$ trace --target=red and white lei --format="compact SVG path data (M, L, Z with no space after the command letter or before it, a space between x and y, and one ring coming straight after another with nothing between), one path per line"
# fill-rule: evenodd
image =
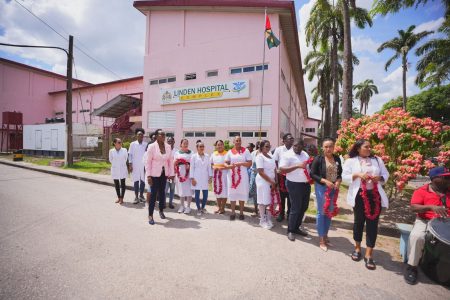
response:
M214 192L216 195L220 195L221 194L223 189L222 182L222 170L216 169L214 169Z
M311 177L308 171L307 167L311 164L314 159L313 157L310 157L306 162L304 170L304 173L307 179L309 184L313 184L314 182L314 181Z
M370 203L370 202L368 198L367 189L367 181L362 179L361 184L362 190L361 195L364 205L364 210L366 218L371 219L369 220L374 220L380 215L381 209L381 198L380 194L378 190L378 184L374 182L374 186L372 191L373 193L373 201L375 205L374 212L372 215L372 211ZM369 177L369 180L371 180L371 177Z
M180 182L185 182L189 176L189 170L188 166L191 164L188 161L182 158L178 158L175 162L175 172ZM185 176L181 176L179 168L180 165L185 165Z
M242 177L241 176L241 167L239 166L240 167L235 167L232 169L231 180L232 178L232 183L231 188L236 189L239 185L241 181ZM236 177L237 175L237 179L236 181Z
M269 206L269 211L273 217L277 217L280 214L281 210L281 201L279 192L276 188L272 188L274 189L271 189L271 203ZM277 211L276 209L275 211L275 207L278 207Z
M338 189L335 189L335 192L333 196L333 199L331 199L330 194L333 189L329 188L327 188L325 192L325 201L323 209L326 216L331 219L337 215L338 215L339 211L339 209L337 205L337 202L339 191ZM331 202L332 200L333 202L333 211L330 212L329 210Z

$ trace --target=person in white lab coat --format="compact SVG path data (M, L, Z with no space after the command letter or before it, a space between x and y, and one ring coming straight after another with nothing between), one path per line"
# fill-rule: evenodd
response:
M114 181L117 197L116 203L122 204L123 202L125 191L125 180L128 175L127 163L128 155L126 148L122 148L122 142L119 138L115 138L113 141L114 148L110 149L109 154L109 160L111 164L111 175Z
M207 201L209 184L212 179L212 170L210 162L210 156L204 152L205 146L203 142L198 142L196 146L197 152L192 156L190 166L190 172L189 176L191 180L191 186L195 193L195 198L197 209L197 215L200 215L205 212L205 208ZM201 204L200 202L200 191L202 191L203 196Z
M135 199L133 204L137 204L145 201L144 194L143 196L145 185L145 174L143 158L146 151L147 143L144 142L143 139L145 132L143 128L136 128L135 132L137 140L131 143L128 154L129 168L129 172L131 173L134 184Z

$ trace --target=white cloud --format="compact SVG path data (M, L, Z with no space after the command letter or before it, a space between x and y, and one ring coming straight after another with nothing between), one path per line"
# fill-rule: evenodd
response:
M413 32L417 34L418 33L424 31L435 31L441 26L445 19L443 18L445 17L441 17L438 19L434 20L417 25Z
M353 36L352 39L352 48L353 52L358 53L362 53L367 52L372 54L376 54L377 52L377 48L382 44L378 42L377 42L372 39L371 38L360 35L361 36Z
M75 46L80 48L116 74L121 78L142 75L143 71L143 65L145 30L145 16L133 7L133 1L113 0L107 1L107 6L103 0L79 0L75 1L67 0L27 0L20 2L38 16L43 19L64 36L73 35ZM1 26L4 34L0 36L0 41L4 43L38 45L48 45L67 48L68 42L55 33L14 1L0 1L0 14ZM58 50L3 47L0 50L28 59L30 64L41 68L43 64L50 66L49 70L65 75L66 66L66 55ZM120 79L75 48L74 54L77 71L79 79L95 83Z

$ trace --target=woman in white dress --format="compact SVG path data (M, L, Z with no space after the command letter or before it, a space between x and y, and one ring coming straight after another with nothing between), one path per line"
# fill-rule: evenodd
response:
M267 213L267 206L271 205L272 199L272 191L275 191L276 187L276 164L274 159L270 153L270 142L266 140L262 140L260 144L259 153L257 154L255 159L256 167L258 173L255 180L257 191L257 199L258 207L261 219L260 220L260 226L264 228L269 229L273 227L273 224L270 217Z
M116 192L118 199L114 202L121 204L123 203L124 196L126 187L125 186L125 180L128 175L127 160L128 162L128 153L126 149L122 147L122 142L119 138L115 138L113 141L114 148L110 149L109 154L109 160L111 164L111 175L114 181Z
M225 167L230 169L227 176L228 188L228 196L230 200L232 212L230 216L230 220L235 220L235 211L236 201L239 201L240 211L239 219L243 221L244 217L243 211L245 202L248 201L249 189L249 181L247 169L252 165L252 160L250 152L245 148L241 146L242 142L240 136L235 136L234 141L234 149L229 150L225 158Z
M227 195L228 191L227 184L227 177L228 171L225 166L225 157L227 152L224 148L224 144L222 140L219 140L215 142L216 151L211 155L211 164L213 171L213 185L214 191L217 201L218 208L214 213L225 214L225 207L227 200Z
M207 202L208 196L208 192L209 184L211 181L212 176L212 172L209 155L204 152L205 147L203 142L199 142L196 144L197 152L192 156L191 161L190 172L191 186L192 190L194 190L197 209L197 215L200 216L206 212L205 207ZM201 203L200 201L200 192L202 192L203 196Z
M182 213L189 214L191 210L190 205L192 200L192 196L193 192L191 187L191 183L189 179L191 156L192 158L192 153L189 149L189 143L187 139L182 139L180 145L180 150L175 153L174 157L174 161L175 171L177 178L177 189L179 194L180 200L180 207L177 213Z

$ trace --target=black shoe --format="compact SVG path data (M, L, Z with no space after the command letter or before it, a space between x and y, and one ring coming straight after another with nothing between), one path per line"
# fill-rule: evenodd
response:
M169 204L169 208L172 209L176 208L175 207L173 204Z
M240 214L239 216L239 220L244 220L244 218L245 218L243 214Z
M231 214L229 218L230 218L230 221L234 221L236 217L236 215L235 214Z
M163 211L160 211L159 214L161 219L165 219L166 218Z
M287 234L287 236L290 241L295 241L295 238L294 233L290 232Z
M407 284L413 285L417 283L417 267L415 267L408 265L408 266L404 274L404 278Z
M308 236L308 233L300 229L298 229L293 232L293 233L306 237Z

